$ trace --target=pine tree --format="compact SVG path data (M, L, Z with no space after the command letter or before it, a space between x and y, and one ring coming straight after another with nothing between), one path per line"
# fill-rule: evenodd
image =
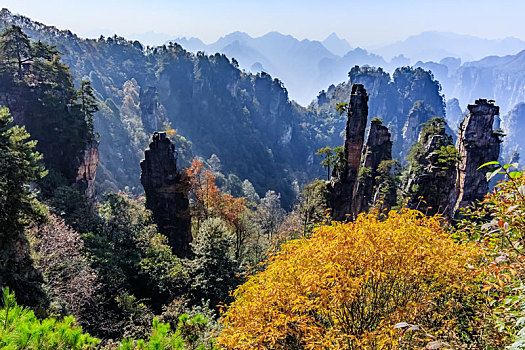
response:
M87 124L89 131L90 135L93 136L94 130L94 125L93 116L99 109L97 104L97 100L94 94L94 90L91 85L90 81L86 81L82 80L80 89L77 92L77 96L79 100L80 106L80 110L83 117Z

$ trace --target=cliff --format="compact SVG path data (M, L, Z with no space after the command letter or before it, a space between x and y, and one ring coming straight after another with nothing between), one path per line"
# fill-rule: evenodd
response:
M458 140L456 146L459 152L461 159L457 171L456 187L457 199L454 209L454 213L460 208L482 199L488 193L489 187L484 171L478 169L483 163L494 160L499 158L501 140L498 135L493 131L494 117L499 114L499 107L484 99L475 100L475 105L468 105L469 115L467 115L459 127Z
M165 133L155 132L152 141L145 153L145 158L140 164L142 172L141 180L146 196L146 207L152 211L154 220L158 227L159 232L166 236L169 244L176 255L182 258L191 255L190 241L192 241L188 194L184 178L177 168L177 160L175 156L175 148Z
M91 141L87 145L80 163L76 179L76 183L80 186L81 190L85 197L92 200L95 196L95 181L97 168L99 160L98 143L95 141Z

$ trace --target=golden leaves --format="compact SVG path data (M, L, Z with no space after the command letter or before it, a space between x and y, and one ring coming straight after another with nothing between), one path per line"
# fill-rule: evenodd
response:
M404 210L400 212L392 211L383 222L374 215L362 215L353 223L335 223L317 228L312 237L290 241L284 245L281 252L272 257L266 270L253 276L234 292L236 299L223 318L224 329L218 340L223 347L233 349L285 349L296 348L319 349L352 349L381 344L393 348L395 333L390 330L397 321L430 323L425 327L432 329L453 325L452 303L444 302L462 291L466 291L473 275L467 266L475 261L479 252L470 246L456 244L442 228L439 218L426 218L416 211Z

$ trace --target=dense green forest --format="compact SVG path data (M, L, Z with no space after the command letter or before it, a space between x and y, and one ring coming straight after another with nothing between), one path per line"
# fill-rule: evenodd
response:
M456 142L444 118L445 106L439 83L429 70L401 66L391 76L380 68L353 66L345 83L327 88L307 109L289 100L284 84L264 73L253 75L240 71L235 61L223 55L190 54L176 44L152 48L117 37L88 40L1 10L0 21L0 165L0 286L3 290L0 305L0 349L410 349L419 348L520 349L523 343L523 240L525 200L525 175L513 164L498 163L503 134L494 121L499 109L493 101L475 100L459 127ZM180 254L179 242L189 245L189 252ZM488 180L502 180L491 190Z

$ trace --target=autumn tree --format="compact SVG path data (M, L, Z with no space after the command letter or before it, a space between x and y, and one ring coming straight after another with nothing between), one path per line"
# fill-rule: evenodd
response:
M495 160L485 164L485 169L478 169L483 172L487 168L487 177L492 177L500 173L504 178L491 193L486 196L483 201L462 211L462 219L458 225L458 229L456 233L461 240L477 243L485 252L486 265L482 266L484 299L483 297L484 312L479 314L480 324L488 348L505 348L513 350L521 349L525 341L525 328L523 322L525 315L525 293L523 287L525 283L525 251L524 247L525 239L525 172L518 168L518 164L501 164Z
M404 210L400 212L392 211L384 221L372 214L363 214L353 223L335 223L317 228L311 238L296 239L285 244L281 251L269 259L266 270L254 275L234 292L235 300L223 316L222 323L224 328L218 340L223 347L229 349L319 349L410 348L426 346L425 340L418 339L407 345L400 337L401 333L395 325L402 322L418 326L447 343L458 345L470 339L461 339L456 335L470 332L468 313L462 306L465 299L475 291L475 276L472 269L481 253L474 246L457 244L444 229L438 217L425 217L418 211Z
M236 198L227 193L221 193L215 182L215 176L210 170L204 169L203 162L194 159L191 165L187 170L187 174L190 184L190 193L194 200L192 207L193 216L197 221L197 230L200 230L200 223L205 220L211 217L217 217L221 219L233 229L235 236L236 258L240 257L245 234L245 228L243 224L242 215L246 210L246 199L243 197Z

